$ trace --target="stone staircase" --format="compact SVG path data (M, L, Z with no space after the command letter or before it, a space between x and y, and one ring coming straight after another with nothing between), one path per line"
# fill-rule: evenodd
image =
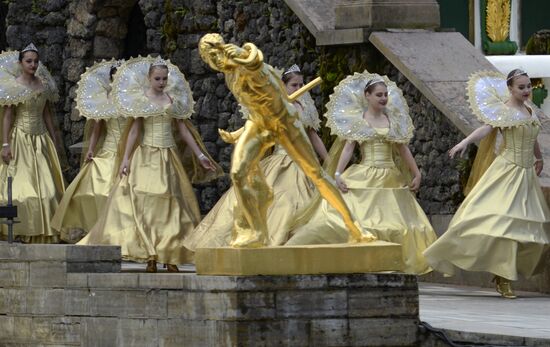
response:
M433 29L439 27L439 9L436 0L301 0L284 0L316 39L316 44L320 46L362 43L367 41L369 32L373 29L390 27L395 28L403 28L408 27Z

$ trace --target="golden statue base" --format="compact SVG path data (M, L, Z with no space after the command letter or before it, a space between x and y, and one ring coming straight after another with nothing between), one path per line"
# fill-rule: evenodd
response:
M270 247L258 248L233 248L229 247L211 248L199 248L195 255L196 272L200 275L280 275L356 273L391 271L400 271L403 267L400 244L381 241L355 244L338 244Z

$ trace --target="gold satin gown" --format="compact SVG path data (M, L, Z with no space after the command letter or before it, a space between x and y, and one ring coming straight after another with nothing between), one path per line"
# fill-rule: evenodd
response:
M14 235L19 236L24 242L33 243L59 243L59 233L52 228L50 221L64 192L64 181L59 160L54 143L47 131L43 116L43 112L47 101L46 93L39 93L36 97L14 107L14 121L10 136L10 144L13 158L8 165L2 162L0 169L0 188L1 204L7 204L7 176L13 177L12 194L13 204L18 206L18 215L17 219L20 223L14 225ZM2 233L7 236L7 227L2 225Z
M105 137L101 146L94 155L93 160L83 165L79 173L68 187L51 221L52 227L60 232L62 240L71 243L79 241L75 236L82 237L82 233L72 234L73 229L79 229L86 234L96 223L106 203L110 191L114 183L116 160L118 142L125 127L126 119L122 118L111 118L105 120Z
M123 259L141 262L152 260L167 264L179 264L192 262L192 253L183 246L183 239L200 221L200 211L190 182L179 158L172 131L172 118L166 115L143 118L143 134L141 142L132 155L129 175L118 180L113 187L101 216L87 236L80 241L78 245L120 245Z
M520 275L529 277L542 271L542 259L550 244L550 213L534 169L534 159L533 150L539 127L535 122L501 129L504 140L504 148L470 192L454 216L446 233L423 253L434 270L453 276L457 267L469 271L485 271L512 280L517 280Z
M380 240L402 244L402 256L405 266L404 271L408 273L422 274L431 271L422 253L436 238L435 233L422 209L409 189L405 178L396 166L393 156L393 144L385 139L389 128L374 128L377 134L376 138L362 142L360 146L362 157L361 163L352 165L342 173L342 178L348 187L348 192L343 194L344 199L363 229L371 232ZM309 223L297 229L292 237L286 244L291 245L325 244L346 243L348 239L348 232L339 214L323 200L320 207L312 217Z
M277 145L273 154L265 158L260 162L260 166L265 176L267 184L273 189L274 199L267 212L268 236L267 245L271 246L282 245L289 239L289 230L285 229L287 222L294 216L296 212L308 203L314 194L315 187L299 167L290 157L283 148ZM190 235L185 240L186 247L192 250L208 247L222 247L229 246L231 240L233 224L233 209L236 203L236 197L232 186L221 198Z

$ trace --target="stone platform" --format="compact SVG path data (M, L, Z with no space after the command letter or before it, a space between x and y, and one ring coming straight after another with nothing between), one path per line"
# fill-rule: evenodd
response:
M445 331L448 337L457 343L479 346L531 346L536 347L550 346L550 296L538 293L517 291L518 298L514 300L504 299L499 296L494 289L490 289L468 286L444 285L433 283L420 283L420 318L434 327ZM432 338L421 339L421 347L442 347L448 345ZM428 340L434 341L432 345Z
M61 245L10 245L0 242L0 345L34 346L43 345L68 346L148 346L405 346L418 346L418 293L416 276L400 274L358 274L271 276L204 276L188 273L165 273L151 274L135 272L121 273L120 252L119 247L100 247Z
M359 273L393 271L399 271L403 269L401 245L383 241L374 241L374 242L354 244L338 244L251 248L235 248L227 247L198 249L195 255L196 270L199 275L280 275L348 273Z

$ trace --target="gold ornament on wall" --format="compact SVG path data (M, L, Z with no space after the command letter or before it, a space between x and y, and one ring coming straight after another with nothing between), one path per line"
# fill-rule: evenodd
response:
M487 35L491 40L493 42L501 42L506 40L509 34L510 20L511 13L510 0L487 0L486 16L486 29Z

